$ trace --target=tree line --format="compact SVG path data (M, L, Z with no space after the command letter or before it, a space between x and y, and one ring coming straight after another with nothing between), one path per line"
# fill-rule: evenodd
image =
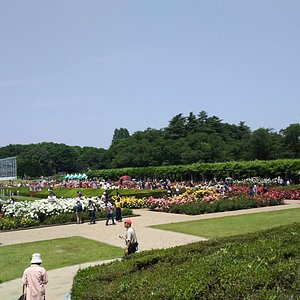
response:
M216 116L208 116L206 112L202 111L196 115L192 112L188 115L178 114L171 119L167 127L160 129L147 128L143 131L138 131L130 134L126 128L114 129L111 146L107 149L92 147L71 146L49 142L28 145L12 144L0 148L0 158L17 156L18 176L48 176L63 172L69 173L80 172L87 172L87 170L133 167L184 165L196 163L208 163L234 161L269 160L282 159L293 159L300 158L300 123L292 124L278 132L268 128L261 128L253 131L242 121L238 125L225 123Z

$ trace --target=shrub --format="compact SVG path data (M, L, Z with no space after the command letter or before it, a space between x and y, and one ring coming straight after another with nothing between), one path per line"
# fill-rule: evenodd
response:
M11 218L3 217L5 218L0 218L0 230L8 230L20 228L26 228L30 227L37 226L39 225L39 221L34 219L28 218Z
M74 278L71 294L72 300L111 299L115 298L122 299L233 299L299 299L300 293L300 279L299 275L300 263L300 224L298 223L262 232L204 242L200 242L168 249L146 251L134 254L121 261L80 270Z

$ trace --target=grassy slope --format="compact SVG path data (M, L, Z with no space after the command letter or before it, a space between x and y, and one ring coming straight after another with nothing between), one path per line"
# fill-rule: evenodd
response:
M300 299L300 224L296 223L291 225L280 227L266 231L187 245L170 249L146 251L134 255L123 261L81 270L75 277L72 292L72 300L107 299L254 299Z

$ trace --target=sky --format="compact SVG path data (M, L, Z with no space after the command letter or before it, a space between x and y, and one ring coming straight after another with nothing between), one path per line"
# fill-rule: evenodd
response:
M174 116L181 113L186 117L191 111L196 115L203 110L210 116L218 116L224 123L237 124L242 121L253 131L259 128L270 128L276 132L300 121L300 0L143 0L34 0L1 0L0 7L0 147L10 144L27 144L45 142L62 143L68 145L89 146L107 149L111 143L115 128L127 128L130 134L150 128L160 129L166 127Z

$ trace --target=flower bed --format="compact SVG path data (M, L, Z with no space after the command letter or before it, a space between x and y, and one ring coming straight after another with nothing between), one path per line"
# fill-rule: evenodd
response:
M275 190L264 193L257 194L253 196L248 196L247 193L248 189L245 187L231 189L231 191L225 194L218 193L217 191L204 191L200 190L196 191L188 191L181 196L179 196L167 199L161 198L156 199L150 196L145 202L145 206L151 210L175 213L182 213L192 215L204 213L210 213L214 212L227 211L257 207L279 205L284 204L284 192Z
M264 195L266 196L279 198L296 200L300 200L300 189L294 188L288 189L284 189L277 187L271 187L267 189L267 192L264 192L264 187L258 185L256 195ZM233 186L231 190L231 193L240 193L247 194L249 188L246 186Z
M124 196L122 197L120 197L120 203L122 208L126 208L135 209L144 208L145 206L145 198L137 198L133 196L127 196L129 197ZM112 200L115 201L117 197L113 195Z
M57 199L54 201L47 200L25 201L16 202L13 204L7 204L2 206L5 211L5 216L0 219L0 230L5 230L43 225L60 224L76 221L76 216L74 211L74 207L79 198L70 198L68 199ZM92 200L96 206L97 210L96 214L96 218L106 218L105 203L98 198L84 198L80 200L83 207L83 218L88 220L88 208L87 210L89 200ZM122 215L131 215L132 213L131 208L122 208Z

